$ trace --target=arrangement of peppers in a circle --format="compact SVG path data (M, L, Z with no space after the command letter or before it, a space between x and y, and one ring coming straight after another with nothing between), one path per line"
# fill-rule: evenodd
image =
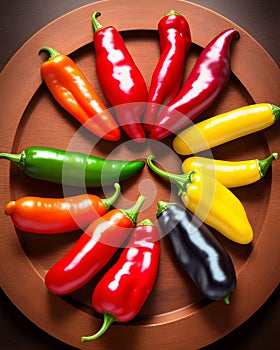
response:
M173 140L173 148L178 154L191 156L182 161L182 174L169 173L156 166L151 155L147 158L147 163L152 172L176 184L183 206L159 200L155 216L163 233L167 234L178 263L207 298L215 300L223 299L229 304L229 297L236 286L236 273L230 256L210 231L211 227L232 241L241 244L249 244L253 239L253 231L241 201L234 195L230 188L247 185L257 181L264 177L272 162L278 155L274 152L265 159L232 161L219 160L193 155L199 152L264 129L274 124L279 118L280 108L270 103L258 103L241 107L190 125L192 121L214 103L228 82L231 73L230 52L233 39L238 39L239 33L232 27L220 33L203 49L189 75L183 84L184 64L192 43L190 28L186 19L181 13L171 10L158 21L158 31L160 43L160 56L152 75L149 90L141 73L130 54L120 33L112 26L103 27L96 19L101 13L95 12L92 17L97 75L104 95L116 110L116 117L110 113L91 84L71 59L52 48L43 46L40 51L49 53L49 59L41 65L41 75L54 99L71 115L97 137L113 142L121 139L121 127L129 137L137 142L144 142L148 134L152 140L160 140L177 132ZM92 303L95 311L105 316L103 326L95 335L82 337L81 341L93 340L101 336L114 321L127 322L136 316L151 292L157 276L160 253L160 233L149 217L137 224L137 217L145 198L141 194L130 209L111 209L121 191L119 183L139 172L145 165L145 161L108 160L89 155L50 148L34 146L24 150L19 154L0 153L0 158L5 158L15 163L28 175L34 178L60 184L91 187L114 185L115 191L110 198L103 199L91 194L84 194L63 198L24 197L10 202L6 205L5 213L10 216L14 225L22 231L43 234L58 234L83 229L82 235L67 253L46 274L45 283L51 293L62 295L72 292L83 286L108 264L113 255L124 245L118 259L101 278L95 287L92 296Z

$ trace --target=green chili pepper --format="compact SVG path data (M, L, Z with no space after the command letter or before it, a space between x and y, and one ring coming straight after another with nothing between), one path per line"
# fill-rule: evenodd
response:
M60 184L78 186L97 187L110 185L128 178L140 171L145 165L145 161L134 161L112 160L105 159L92 156L78 152L70 152L53 148L35 147L29 147L19 154L0 153L0 158L5 158L17 164L21 170L31 177L38 179Z

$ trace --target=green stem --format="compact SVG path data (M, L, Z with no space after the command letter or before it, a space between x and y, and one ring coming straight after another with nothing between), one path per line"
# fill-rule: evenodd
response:
M125 209L120 210L130 219L134 226L136 226L137 219L140 209L143 204L145 200L145 197L142 195L140 195L138 199L134 205L130 208L123 210Z
M4 153L0 153L0 158L4 158L9 160L15 163L19 164L21 161L21 159L22 155L20 154L14 154Z
M93 335L89 336L85 336L81 337L81 342L88 341L96 340L97 339L105 333L113 322L116 321L116 317L109 313L105 312L104 314L104 318L102 326L98 332Z
M0 158L4 158L9 160L13 162L14 163L18 164L19 167L24 170L25 166L26 157L26 153L27 152L23 151L19 154L14 154L4 153L0 153Z
M170 10L169 12L164 15L166 16L173 15L177 15L181 16L183 15L178 12L174 10Z
M163 201L158 201L158 209L156 215L157 217L161 215L160 214L170 207L171 206L177 204L175 203L171 203Z
M223 298L225 303L228 305L230 304L230 292Z
M52 48L45 46L44 46L40 48L39 53L39 54L43 51L47 51L49 54L49 59L47 60L50 60L55 57L61 54L60 53L60 52Z
M270 156L265 159L261 160L256 160L259 168L260 177L262 178L264 177L272 162L272 161L277 159L278 157L278 153L272 153Z
M187 185L192 182L192 178L195 171L191 171L191 172L184 174L175 174L167 172L161 169L154 165L155 164L151 161L155 158L153 157L155 156L151 155L147 158L147 163L151 170L153 170L156 174L168 179L176 184L178 188L178 194L180 197L182 193L185 192Z
M114 186L116 190L112 196L108 198L102 199L102 201L104 204L106 208L106 211L110 210L109 209L115 202L118 198L120 193L120 189L121 189L119 184L117 183L115 183Z
M277 122L280 116L280 108L278 106L271 104L272 112L274 116L274 121Z
M99 12L94 12L92 16L92 24L94 32L95 32L103 28L103 27L99 22L98 20L97 22L97 17L98 17L102 14Z
M136 225L138 226L154 226L153 222L149 219L148 218L141 221L141 222Z

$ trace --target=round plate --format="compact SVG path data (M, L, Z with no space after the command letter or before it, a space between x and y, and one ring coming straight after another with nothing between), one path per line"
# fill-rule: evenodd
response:
M9 217L1 215L0 258L0 280L1 286L10 299L31 321L56 338L80 349L104 349L112 346L116 349L131 349L131 343L134 350L200 348L220 338L244 322L265 302L279 282L279 249L280 237L278 232L279 186L280 163L274 162L266 177L257 183L233 190L244 204L255 233L253 244L244 246L238 245L213 232L232 257L237 273L237 284L229 306L221 301L215 302L205 299L177 265L166 237L161 240L162 252L158 276L154 289L138 316L127 324L113 324L108 332L93 343L80 343L80 337L97 331L102 323L102 317L94 312L91 305L91 293L100 275L75 293L62 297L50 294L44 283L44 277L47 271L74 243L82 232L76 232L52 236L25 233L15 229ZM186 16L191 29L193 45L186 61L185 79L202 49L218 33L232 26L238 29L241 38L232 44L232 74L229 83L217 101L199 119L256 102L268 102L280 105L280 76L278 67L264 49L241 28L223 17L200 6L177 0L161 1L160 5L149 0L135 1L121 0L117 2L109 0L88 5L73 11L51 23L33 36L12 58L1 73L0 82L0 95L2 114L5 118L5 126L1 133L1 152L19 153L27 147L35 145L67 149L70 144L83 149L92 149L93 155L123 159L140 159L154 152L158 162L168 170L181 173L181 163L170 147L173 136L159 143L148 140L145 144L137 145L123 134L121 141L116 144L98 140L86 132L79 132L79 124L58 106L43 83L40 74L40 67L46 57L38 54L40 47L46 45L72 57L104 99L95 73L95 55L92 40L91 14L95 11L101 11L100 22L104 25L112 24L121 32L127 45L144 76L148 85L159 54L157 23L164 14L172 8ZM146 166L138 175L122 183L122 196L115 206L122 208L135 201L141 192L147 198L138 220L148 217L155 221L156 205L158 200L175 200L180 203L175 190L169 183L155 177ZM58 197L64 195L61 186L43 182L29 178L14 165L1 159L1 213L8 202L26 195L51 196ZM232 160L263 158L273 152L279 152L279 123L266 130L212 149L214 157ZM89 189L88 191L103 196L103 189Z

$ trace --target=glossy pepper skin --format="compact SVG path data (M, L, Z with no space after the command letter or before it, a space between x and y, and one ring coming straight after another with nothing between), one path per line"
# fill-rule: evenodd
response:
M143 121L145 130L149 132L156 121L159 110L161 106L166 105L177 95L181 86L184 70L184 62L191 45L191 35L189 25L185 17L179 13L173 10L171 10L158 22L158 30L161 54L152 76L148 97L148 102Z
M118 260L105 274L98 283L95 288L92 295L92 303L95 310L104 315L104 323L100 330L94 335L82 337L81 342L98 339L108 329L112 322L116 321L121 322L128 322L136 316L150 294L154 285L157 276L160 254L160 244L158 230L148 218L142 222L133 230L129 241Z
M78 186L98 187L103 186L110 185L128 178L140 171L145 165L145 161L136 161L108 160L92 156L78 152L70 152L53 148L41 147L34 146L27 148L19 154L0 153L0 158L5 158L15 163L30 177L59 184Z
M73 292L84 285L100 271L104 267L127 238L133 228L136 224L138 213L146 197L140 196L134 206L126 210L118 209L111 210L101 217L92 222L78 240L62 258L54 265L50 268L45 277L45 282L48 289L51 293L62 295Z
M226 187L214 178L207 175L199 171L193 171L187 174L172 174L162 170L155 166L152 161L153 156L149 156L147 160L148 166L157 174L168 179L176 184L178 188L178 194L186 207L201 220L218 231L230 240L240 244L247 244L253 241L253 231L249 221L244 207L237 197Z
M251 105L244 106L216 116L207 119L185 129L176 136L173 141L173 148L178 154L187 155L193 154L225 143L250 134L264 129L272 125L279 120L280 112L280 107L267 103L259 103Z
M190 157L185 160L182 164L182 169L184 173L188 173L194 170L200 171L206 173L207 175L215 177L217 180L228 188L232 188L251 184L263 178L267 172L273 160L277 159L278 155L277 153L273 153L265 159L260 160L256 159L240 161L227 161L208 158L202 157Z
M96 56L96 69L99 81L105 96L114 108L120 125L128 135L132 139L139 142L144 142L146 138L145 132L141 122L142 116L146 107L147 97L148 93L145 81L140 71L129 52L121 35L114 26L108 26L104 27L95 19L102 14L99 12L95 12L92 17L92 21L94 33L94 44Z
M150 138L157 140L162 139L181 129L187 125L211 105L218 97L226 85L229 79L231 70L230 61L230 45L233 39L239 36L236 29L231 28L224 31L215 37L202 51L182 88L179 93L168 105L161 113L156 123L151 130L150 134Z
M52 95L61 106L91 132L101 138L111 141L118 141L121 136L119 127L113 117L106 108L103 102L89 81L76 65L72 59L52 48L43 46L39 52L47 51L50 56L48 60L41 65L41 75Z
M6 206L5 213L10 216L13 223L17 228L25 232L31 232L41 234L56 234L74 231L86 227L93 221L106 213L117 199L120 192L120 185L115 183L115 192L111 197L104 199L92 194L84 194L63 198L53 198L31 197L32 196L23 197L15 201L10 201Z
M206 225L195 216L187 210L174 203L170 203L159 201L158 206L157 219L162 230L168 237L172 246L176 260L191 278L198 288L207 297L211 299L218 300L223 298L228 305L229 302L229 294L233 291L236 286L236 276L233 263L229 255L220 243L216 239Z

